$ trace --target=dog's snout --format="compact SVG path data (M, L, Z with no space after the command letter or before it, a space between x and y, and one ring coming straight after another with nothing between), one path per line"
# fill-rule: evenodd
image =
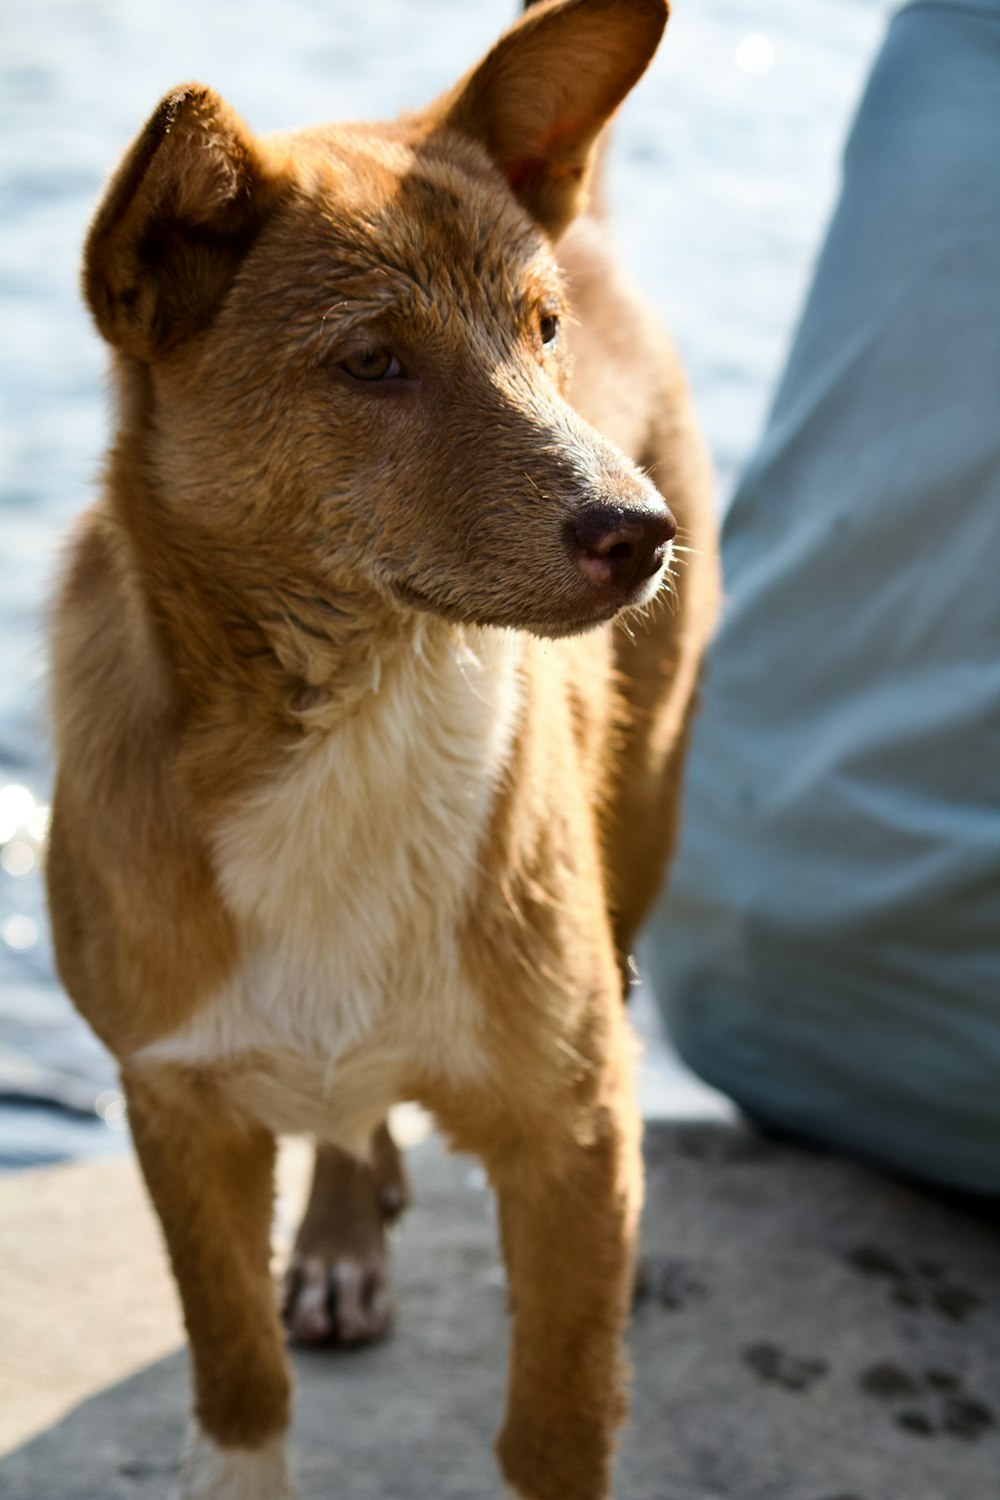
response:
M627 590L655 573L663 564L667 547L676 535L676 523L665 503L656 508L636 508L613 505L592 505L580 512L569 524L569 540L580 571L592 582L616 585Z

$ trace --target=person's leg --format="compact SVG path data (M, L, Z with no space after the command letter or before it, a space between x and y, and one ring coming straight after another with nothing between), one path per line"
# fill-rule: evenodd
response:
M695 1069L758 1115L920 1175L977 1192L1000 1193L1000 186L1000 0L920 0L895 18L847 146L843 192L767 428L723 529L728 612L709 664L702 715L695 729L678 861L649 937L646 960L678 1048Z

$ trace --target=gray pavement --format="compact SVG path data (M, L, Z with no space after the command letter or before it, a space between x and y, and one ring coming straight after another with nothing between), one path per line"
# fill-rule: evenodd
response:
M772 1142L725 1123L678 1122L652 1126L647 1135L646 1287L629 1332L634 1374L632 1423L622 1443L616 1494L620 1500L1000 1500L1000 1231L957 1207L843 1160ZM495 1500L499 1489L489 1450L504 1389L504 1293L490 1199L473 1162L449 1156L432 1139L410 1153L418 1201L396 1238L397 1318L395 1334L379 1347L348 1355L298 1354L295 1446L303 1500ZM93 1368L104 1372L88 1397L0 1457L0 1500L166 1500L172 1491L187 1406L185 1355L177 1351L115 1381L95 1347ZM34 1220L31 1212L8 1214L0 1239L25 1285L8 1289L4 1315L19 1348L34 1317L39 1346L85 1328L86 1345L71 1344L84 1369L97 1341L114 1348L121 1319L145 1301L165 1307L160 1320L148 1311L153 1341L176 1343L175 1312L131 1164L115 1163L115 1222L91 1254L84 1234L69 1248L80 1275L30 1286L32 1257L15 1253ZM35 1230L95 1216L110 1165L102 1163L60 1170L59 1202ZM100 1301L101 1259L114 1256L120 1268L106 1307ZM86 1288L86 1307L74 1293L74 1279ZM43 1173L32 1201L44 1201Z

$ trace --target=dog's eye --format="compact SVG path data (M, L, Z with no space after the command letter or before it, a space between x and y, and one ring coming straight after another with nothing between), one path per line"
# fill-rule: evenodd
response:
M558 338L560 329L560 321L558 316L554 314L545 314L541 316L539 327L542 344L550 346L555 343Z
M398 378L402 373L400 364L397 358L387 350L364 350L349 356L341 362L341 367L356 380L367 382L377 382Z

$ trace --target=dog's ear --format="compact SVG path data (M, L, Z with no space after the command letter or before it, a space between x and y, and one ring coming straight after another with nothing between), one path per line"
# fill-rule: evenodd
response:
M546 0L530 8L471 72L430 110L431 127L459 131L483 143L528 212L555 240L585 205L596 140L605 123L648 66L662 35L669 11L668 0Z
M208 324L280 193L280 180L266 165L253 136L230 108L208 88L190 84L166 95L114 174L88 235L83 268L84 293L100 331L110 343L149 361Z

